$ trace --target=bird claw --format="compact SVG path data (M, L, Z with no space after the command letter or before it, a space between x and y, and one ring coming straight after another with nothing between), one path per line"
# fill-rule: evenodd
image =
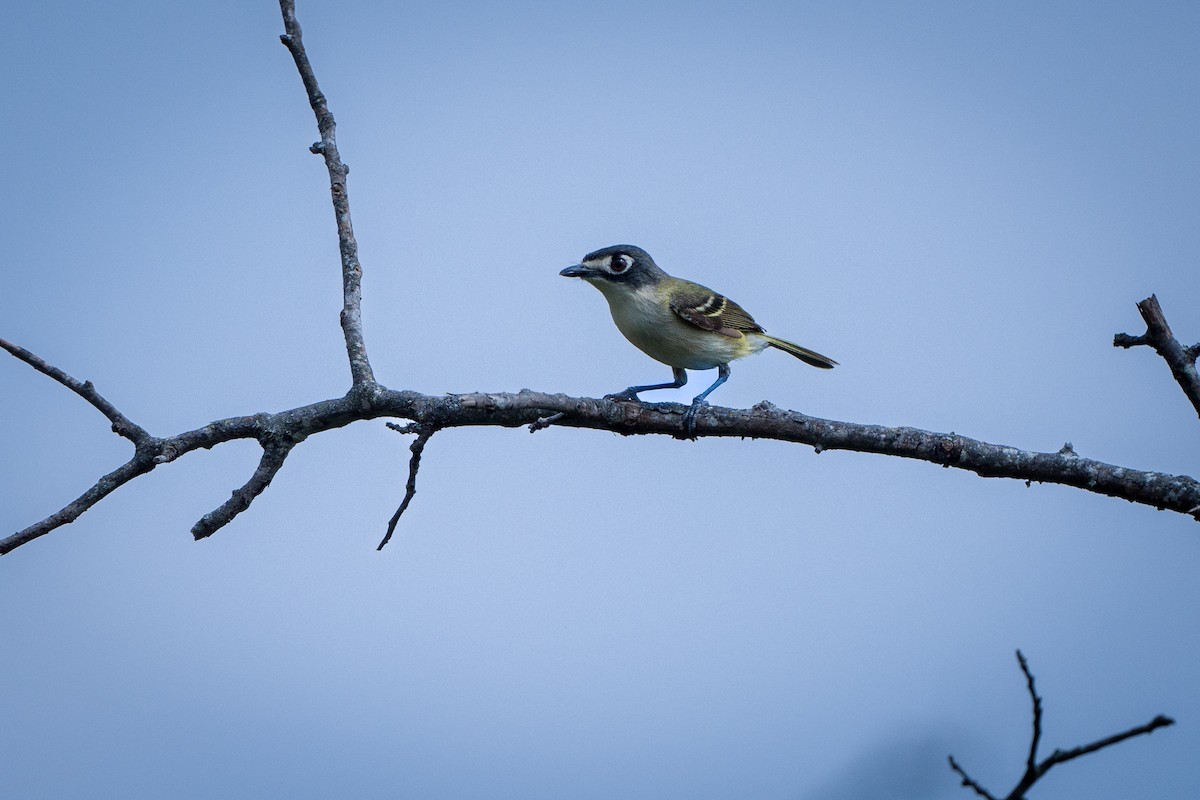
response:
M709 405L707 401L697 398L692 403L685 413L684 418L684 422L686 434L686 438L695 440L696 415L699 409Z
M641 402L637 392L634 390L634 386L620 392L605 395L603 399L617 401L628 401Z

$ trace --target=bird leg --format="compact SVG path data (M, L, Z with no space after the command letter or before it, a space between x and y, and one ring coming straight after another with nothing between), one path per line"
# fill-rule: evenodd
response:
M615 400L630 400L640 402L638 392L662 389L679 388L685 385L687 381L686 370L674 366L673 371L674 382L651 385L633 386L629 387L622 392L606 395L604 399ZM704 393L701 398L714 388L716 384Z
M728 364L723 364L718 366L718 379L704 391L694 398L691 405L685 414L684 421L688 437L694 439L696 415L700 407L708 405L705 398L719 386L728 380L730 376L730 368Z

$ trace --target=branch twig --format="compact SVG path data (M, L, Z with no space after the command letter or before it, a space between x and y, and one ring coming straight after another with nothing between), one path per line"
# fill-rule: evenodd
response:
M1196 361L1200 351L1200 344L1185 347L1175 338L1165 318L1156 296L1152 295L1136 304L1147 326L1146 334L1137 336L1121 333L1114 336L1114 347L1128 348L1143 345L1152 347L1168 364L1174 377L1197 412L1200 416L1200 376L1197 372Z
M416 480L424 449L430 439L437 429L433 427L419 428L417 437L410 446L411 455L405 495L401 503L390 520L385 535L378 545L376 550L382 550L391 539L400 518L408 507L416 492Z
M248 507L267 487L282 467L296 441L280 440L269 442L263 445L263 453L258 466L246 484L233 492L230 499L217 508L205 515L192 527L191 532L195 541L208 537L227 524Z
M1033 710L1031 742L1024 772L1017 784L1004 800L1024 800L1027 793L1052 767L1116 744L1138 735L1147 734L1161 727L1173 725L1174 720L1159 714L1150 722L1066 751L1057 749L1043 761L1037 763L1037 752L1042 733L1042 719L1043 713L1042 698L1037 694L1034 678L1022 653L1019 649L1016 654L1021 669L1026 679L1027 690L1031 698ZM962 777L962 785L972 789L982 797L992 800L997 799L969 776L951 755L949 761L952 770Z
M1037 769L1037 754L1042 732L1042 725L1043 709L1041 697L1036 692L1034 677L1029 669L1027 661L1019 649L1016 653L1020 668L1026 679L1027 689L1031 699L1032 707L1032 735L1026 763L1026 776L1035 774Z
M348 166L342 163L336 141L336 124L325 97L321 91L303 44L301 28L296 18L294 0L279 0L286 32L280 38L291 54L302 79L317 122L320 140L310 147L311 152L323 156L329 173L331 193L338 233L343 277L343 309L340 316L354 385L374 384L375 380L368 358L362 329L361 308L361 285L362 271L351 219L347 186Z
M0 338L0 347L77 394L92 405L109 419L113 432L129 440L136 445L149 442L154 438L145 430L128 419L96 391L91 381L80 382L62 370L49 364L28 350Z
M0 539L0 557L19 547L60 527L71 523L88 510L121 486L137 477L150 471L157 465L153 459L138 451L130 461L103 476L91 487L75 500L69 503L57 512L34 524L7 537Z
M992 795L977 782L969 776L961 766L956 761L951 754L948 758L951 769L961 777L962 782L962 786L972 789L978 795L989 800L996 800L996 798Z

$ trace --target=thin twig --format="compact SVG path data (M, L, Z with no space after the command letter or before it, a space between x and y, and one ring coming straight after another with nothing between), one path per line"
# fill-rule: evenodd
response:
M1133 737L1150 733L1159 728L1174 725L1174 720L1164 715L1158 715L1148 723L1130 729L1125 731L1067 751L1057 750L1046 759L1039 768L1043 773L1051 767L1116 744Z
M91 381L81 382L22 347L0 339L0 347L7 351L17 358L71 390L87 401L108 418L114 432L137 445L150 441L153 437L145 430L128 419L96 391Z
M342 163L336 141L336 124L325 97L321 91L304 47L301 29L296 17L294 0L279 0L286 33L279 37L294 59L316 118L320 140L309 148L313 153L323 156L329 173L331 193L338 233L343 277L343 309L340 316L354 385L373 384L375 380L367 355L361 316L361 285L362 271L351 219L347 186L348 166Z
M1043 711L1042 700L1036 691L1034 677L1029 669L1027 661L1018 648L1016 655L1021 669L1026 679L1027 689L1031 699L1032 707L1032 732L1031 741L1026 763L1027 775L1036 771L1037 753L1042 733L1042 723Z
M1196 366L1197 357L1200 353L1200 345L1184 346L1175 338L1155 295L1151 296L1136 304L1147 326L1146 333L1137 337L1122 333L1114 336L1114 346L1125 348L1143 345L1151 346L1168 364L1174 377L1200 416L1200 378Z
M255 498L263 492L282 467L288 454L297 442L289 440L273 440L263 445L263 453L258 466L247 483L232 493L230 499L214 510L205 515L193 526L191 533L196 540L208 537L229 523L239 514L248 508Z
M963 768L958 764L952 755L948 757L950 768L961 777L962 782L962 786L972 789L978 795L989 800L998 800L967 774Z
M566 416L564 412L560 412L549 416L539 418L529 425L528 429L530 433L534 433L538 431L549 427Z
M26 528L0 540L0 557L27 543L60 527L71 523L88 510L121 486L157 467L153 459L139 452L131 460L100 478L95 484L75 500L65 506L61 510Z
M391 539L400 518L406 510L415 495L417 474L419 469L423 452L427 443L437 429L432 427L425 427L420 430L416 438L410 446L411 455L409 463L409 470L405 495L401 503L390 520L385 535L378 545L376 550L382 550Z

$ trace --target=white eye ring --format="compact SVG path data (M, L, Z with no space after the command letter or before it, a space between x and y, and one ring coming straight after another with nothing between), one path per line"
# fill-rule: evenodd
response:
M627 255L622 254L614 257L610 266L610 270L615 274L620 274L633 265L633 259Z

